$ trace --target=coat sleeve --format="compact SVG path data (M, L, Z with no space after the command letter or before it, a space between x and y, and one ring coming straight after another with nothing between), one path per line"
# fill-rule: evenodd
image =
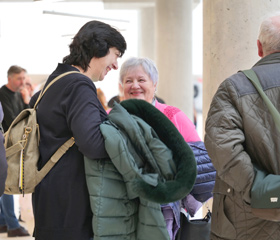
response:
M1 130L0 133L0 197L3 194L5 186L5 182L7 175L7 163L5 155L4 140ZM3 117L3 113L1 103L0 104L0 124L2 121Z
M81 152L86 156L91 159L108 158L108 155L105 149L104 139L102 134L100 130L100 125L105 118L106 120L107 114L105 111L98 100L95 87L92 83L88 83L88 81L73 82L73 86L67 88L65 101L64 105L67 118L68 125L72 132L80 152Z
M240 109L238 96L235 89L228 79L221 84L212 101L206 122L205 131L205 146L216 170L219 178L233 188L234 190L243 194L243 200L250 203L250 191L254 176L254 172L250 157L244 149L245 139L241 114L238 109Z
M2 134L0 131L0 197L3 194L5 186L5 183L7 175L7 162L5 156L4 139Z
M2 110L5 116L5 119L3 119L2 124L4 131L7 131L9 126L10 126L13 120L16 116L13 111L13 107L12 106L11 101L6 95L1 93L0 100L0 101L2 105Z

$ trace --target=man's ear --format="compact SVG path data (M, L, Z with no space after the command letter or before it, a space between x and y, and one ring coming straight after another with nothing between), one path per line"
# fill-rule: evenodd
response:
M263 48L261 42L258 40L257 40L258 54L261 58L264 56L263 52Z

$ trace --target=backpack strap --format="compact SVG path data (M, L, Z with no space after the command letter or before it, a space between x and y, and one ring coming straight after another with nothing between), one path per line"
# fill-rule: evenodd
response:
M68 149L74 145L75 141L73 137L72 137L64 143L52 156L50 159L53 163L56 163L65 153Z
M64 143L52 156L48 161L43 167L40 171L37 172L36 178L36 182L39 183L54 166L66 152L73 144L74 146L75 141L73 137L72 137Z
M39 183L52 168L65 153L70 147L72 147L75 142L75 139L72 137L68 140L61 146L57 150L51 157L48 161L38 173L36 179L37 183ZM65 76L69 74L76 73L83 74L77 71L68 71L70 72L66 72L58 76L50 82L47 86L43 88L34 106L34 109L36 109L36 107L40 101L42 97L50 86L54 84L56 81Z
M47 86L45 85L44 86L40 93L40 94L34 106L34 108L35 110L42 97L50 86L54 84L56 81L65 76L69 74L76 73L82 74L81 72L77 71L68 71L70 72L66 72L58 76L50 82ZM44 87L46 86L46 88Z
M265 103L272 116L278 130L280 131L280 115L277 109L276 108L264 92L262 88L261 84L255 72L251 69L247 70L244 70L242 71L249 80L250 80L257 90Z

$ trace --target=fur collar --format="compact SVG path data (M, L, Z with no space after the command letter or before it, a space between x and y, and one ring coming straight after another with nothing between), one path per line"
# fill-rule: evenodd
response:
M121 101L120 105L126 109L129 113L141 118L155 130L160 139L173 153L173 159L176 165L177 171L175 178L173 180L169 180L165 182L161 182L155 187L148 184L143 181L137 181L135 185L135 191L141 193L141 196L151 201L159 203L167 203L176 201L183 198L185 196L191 191L195 182L197 173L197 167L193 152L172 122L161 112L151 104L143 100L133 99Z

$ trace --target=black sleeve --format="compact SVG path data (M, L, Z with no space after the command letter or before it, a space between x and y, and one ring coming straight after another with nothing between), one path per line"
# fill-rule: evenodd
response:
M7 175L7 162L5 156L4 139L2 134L0 131L0 197L3 194L5 186L5 183Z
M3 194L5 185L5 181L7 176L7 163L5 155L4 140L1 130L0 133L0 197ZM0 123L2 123L3 115L3 113L1 103L0 104Z
M3 96L1 93L2 97L1 95L0 99L2 106L5 118L3 120L2 124L4 131L7 131L14 118L16 117L14 113L13 112L11 101L3 94Z
M67 114L67 121L70 128L73 134L76 143L79 148L79 151L89 158L93 159L104 158L109 157L105 149L105 145L103 136L100 130L100 125L107 116L107 114L101 105L97 97L96 91L94 85L91 83L90 85L87 81L81 82L82 81L73 82L72 86L67 88L66 92L67 92L65 100L65 107Z

